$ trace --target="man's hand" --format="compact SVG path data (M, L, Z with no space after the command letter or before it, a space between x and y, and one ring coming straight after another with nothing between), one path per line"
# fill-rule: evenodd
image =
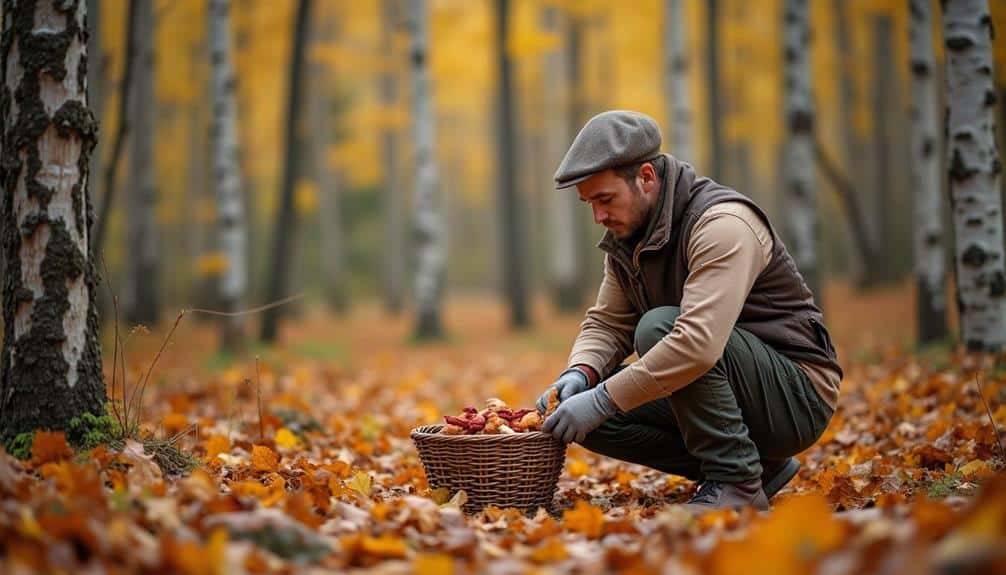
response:
M560 404L554 413L545 420L542 430L565 443L575 442L581 443L587 434L594 430L606 420L618 412L618 408L602 383L591 389L573 396Z
M552 388L556 388L558 393L558 398L560 403L573 396L589 389L589 384L587 376L582 372L576 369L568 369L560 375L558 379L541 394L536 403L536 407L540 413L545 414L548 406L548 397Z

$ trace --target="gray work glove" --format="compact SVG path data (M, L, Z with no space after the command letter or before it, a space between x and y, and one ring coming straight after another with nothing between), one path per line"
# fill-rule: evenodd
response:
M537 410L542 414L546 413L548 401L548 397L552 388L558 389L558 398L560 403L573 396L589 389L589 382L587 376L579 370L570 368L563 372L556 381L545 390L538 399L536 403Z
M542 430L565 443L575 442L581 443L586 436L609 418L618 413L618 408L606 390L604 381L597 386L582 393L573 396L559 405L554 413L545 420Z

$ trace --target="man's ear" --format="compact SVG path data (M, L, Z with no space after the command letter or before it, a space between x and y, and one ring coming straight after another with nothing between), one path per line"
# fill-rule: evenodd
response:
M643 185L643 188L648 190L648 187L652 187L656 182L656 172L652 162L645 162L640 167L638 173Z

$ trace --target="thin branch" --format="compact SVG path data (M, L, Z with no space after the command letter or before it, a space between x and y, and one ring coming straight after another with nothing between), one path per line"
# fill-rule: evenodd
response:
M150 376L155 366L162 354L168 342L178 326L180 321L187 311L183 309L179 313L172 327L166 335L157 353L153 359L149 367L139 385L139 398L137 404L137 422L142 418L142 406L143 396Z
M980 380L980 376L976 372L975 377L976 385L978 389L979 396L984 406L992 426L993 430L999 450L1000 456L1005 463L1006 461L1006 451L1001 440L999 430L988 403L984 396Z
M231 317L235 317L257 313L263 311L289 303L304 297L304 293L301 293L267 304L251 309L234 312L225 312L200 308L190 308L186 310L190 312L200 313L217 316Z
M111 395L113 412L123 432L126 430L126 422L120 413L115 401L115 394L117 377L119 348L120 342L117 296L111 285L110 278L105 259L102 256L101 261L107 286L112 299L114 314L113 360L112 367ZM125 383L123 380L123 403L125 400Z
M829 156L820 140L814 139L814 146L815 161L825 177L829 180L841 203L853 229L853 239L864 264L868 269L873 268L877 260L876 250L866 229L865 216L853 183L845 176L835 160Z
M256 386L258 410L259 426L259 439L261 443L264 438L263 416L261 398L261 388L259 364L259 356L256 356L255 360L256 370Z

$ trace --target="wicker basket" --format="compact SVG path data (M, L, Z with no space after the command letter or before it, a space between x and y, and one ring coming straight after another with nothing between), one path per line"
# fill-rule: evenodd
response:
M463 489L469 498L464 506L465 513L478 513L484 506L513 507L528 511L540 506L552 511L552 501L565 458L565 445L548 434L540 432L527 432L497 435L446 435L439 433L444 425L430 425L414 429L411 433L432 488L446 487L452 494Z

